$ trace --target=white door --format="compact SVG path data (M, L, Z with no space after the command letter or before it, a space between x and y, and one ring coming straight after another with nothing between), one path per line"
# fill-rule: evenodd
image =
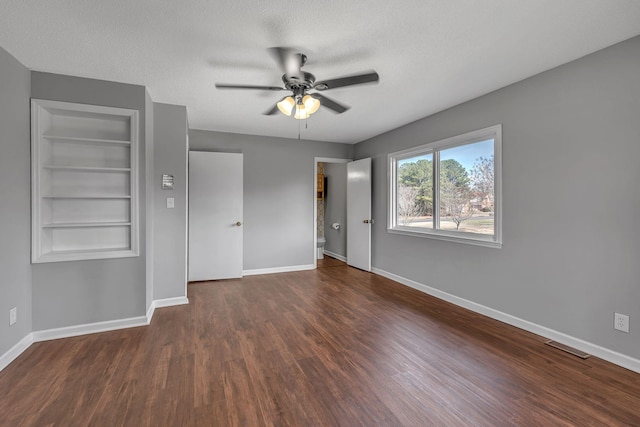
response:
M190 151L189 159L189 281L222 279L242 277L243 233L242 229L243 213L243 155L236 153L222 153Z
M371 213L371 159L367 158L356 161L347 164L347 264L366 271L371 271L371 226L372 222Z

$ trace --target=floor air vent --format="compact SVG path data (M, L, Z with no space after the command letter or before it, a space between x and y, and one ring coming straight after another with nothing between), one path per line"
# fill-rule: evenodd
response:
M590 355L577 349L571 347L555 341L550 340L550 341L545 342L545 344L563 351L578 357L582 359L586 359L590 357Z

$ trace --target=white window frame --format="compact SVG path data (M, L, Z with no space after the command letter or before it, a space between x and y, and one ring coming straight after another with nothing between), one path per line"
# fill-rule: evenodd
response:
M388 219L387 232L408 235L497 248L502 248L502 124L492 126L408 149L388 154ZM439 220L439 179L433 179L434 190L434 228L423 228L404 226L397 223L397 162L407 158L430 154L432 155L434 177L439 177L439 152L451 148L471 144L489 139L494 139L494 235L487 235L458 231L442 230L437 228Z

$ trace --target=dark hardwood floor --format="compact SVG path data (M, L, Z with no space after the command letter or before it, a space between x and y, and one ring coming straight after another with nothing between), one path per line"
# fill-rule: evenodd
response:
M190 305L158 309L150 326L34 344L0 374L0 426L464 426L640 425L640 375L592 357L585 361L543 344L545 339L449 304L376 275L359 271L327 257L316 270L248 277L241 279L189 284Z

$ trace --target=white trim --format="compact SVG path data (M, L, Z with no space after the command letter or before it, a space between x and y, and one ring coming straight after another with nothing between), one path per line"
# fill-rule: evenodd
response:
M188 118L187 116L186 139L185 149L186 147L185 160L185 207L184 211L185 215L185 229L184 252L185 256L184 281L184 295L187 295L189 259L189 145L188 122Z
M346 262L347 260L346 256L341 255L334 253L330 251L324 250L323 252L324 254L341 261Z
M502 124L496 124L485 128L469 132L440 140L431 142L421 145L390 153L388 154L399 159L407 158L417 154L425 154L422 152L440 151L458 146L467 145L475 142L479 142L492 138L501 137Z
M152 301L147 311L146 316L147 320L147 324L150 324L152 319L155 312L156 306L155 301L156 300Z
M317 198L317 190L318 192L317 184L318 162L318 158L314 158L313 173L314 173L313 178L313 228L313 262L314 268L317 268L317 236L318 222L317 213L318 209Z
M33 338L33 334L29 333L11 348L6 352L0 356L0 371L1 371L12 362L26 350L34 342Z
M312 264L307 265L287 266L281 267L267 268L259 269L243 270L243 276L259 275L264 274L271 274L276 273L291 272L308 270L312 270L316 268L316 265Z
M89 334L111 331L128 328L148 325L147 316L136 317L77 325L67 327L57 328L33 332L33 341L38 342Z
M326 163L348 163L354 161L351 159L336 158L320 157L315 157L315 163L321 162Z
M448 235L446 233L438 234L422 231L417 228L413 230L403 226L402 228L387 229L388 233L406 235L416 237L425 237L440 240L454 242L461 242L472 245L496 248L501 248L503 244L490 240L483 240L480 238L465 238L464 236L471 233L457 232L461 235L457 236Z
M113 320L73 326L37 331L30 333L0 357L0 372L35 342L39 342L83 335L149 325L156 309L157 308L189 304L188 298L186 296L161 299L157 300L153 300L145 316L141 316L123 319Z
M150 324L156 309L160 308L181 305L188 305L190 300L185 296L180 296L178 297L174 297L162 299L153 300L147 312L146 316L147 320L147 324Z
M190 300L185 296L181 296L179 297L175 297L155 300L153 301L155 308L159 308L172 306L183 305L188 305Z
M640 374L640 360L614 351L569 335L534 323L471 301L420 283L374 267L371 272L456 305L524 330L575 348L612 363Z

